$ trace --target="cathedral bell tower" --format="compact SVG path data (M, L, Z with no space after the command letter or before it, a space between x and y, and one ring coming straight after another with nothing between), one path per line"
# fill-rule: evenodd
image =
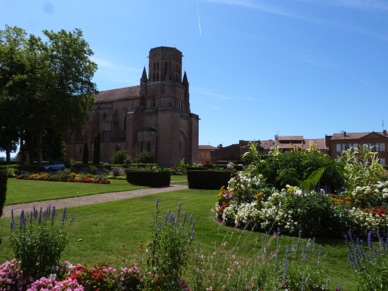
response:
M190 113L190 107L188 89L189 91L189 85L186 73L182 76L182 52L175 48L161 46L163 47L152 48L149 53L149 59L148 78L146 77L145 68L141 79L141 86L140 93L142 97L142 102L146 110L164 110L168 108L185 113Z
M149 56L148 77L144 67L140 81L140 107L137 113L139 117L136 121L138 127L135 138L136 150L136 154L146 151L151 153L155 160L159 165L168 166L174 165L183 159L190 163L196 160L198 153L198 116L190 112L189 82L186 73L182 74L182 52L174 47L160 47L152 48L149 52Z
M156 82L160 81L165 82L181 83L182 77L182 53L178 50L174 48L168 47L158 47L150 50L149 57L149 82Z

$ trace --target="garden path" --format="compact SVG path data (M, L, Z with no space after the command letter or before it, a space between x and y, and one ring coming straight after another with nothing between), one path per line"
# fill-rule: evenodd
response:
M49 205L54 206L58 209L67 208L75 206L80 206L101 203L109 201L119 200L123 200L147 195L151 195L166 192L188 189L188 185L172 184L169 187L140 189L128 191L106 193L100 194L62 199L44 201L27 203L23 204L19 204L4 206L3 211L2 217L11 217L11 210L14 210L15 215L19 215L23 209L26 212L32 212L34 205L36 209L46 209Z

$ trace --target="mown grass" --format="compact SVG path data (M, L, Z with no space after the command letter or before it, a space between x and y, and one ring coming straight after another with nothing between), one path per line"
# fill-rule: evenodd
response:
M75 197L111 192L127 191L146 187L130 185L126 180L110 180L111 184L78 183L68 182L55 182L14 179L8 179L6 205L10 205L30 202Z
M265 234L248 232L225 227L219 224L214 220L212 210L216 202L215 197L218 191L210 190L195 190L190 189L158 194L120 201L115 201L88 206L68 208L69 217L76 217L76 222L68 228L69 243L65 250L61 259L68 260L73 263L82 263L90 266L96 263L103 263L108 262L117 267L125 260L131 260L137 257L144 257L144 251L139 246L147 244L150 236L152 218L155 212L155 200L159 197L162 213L168 210L176 211L179 203L182 203L182 209L194 214L196 225L195 241L200 243L201 249L209 254L214 251L215 247L219 248L223 242L227 242L226 248L236 247L235 252L237 256L251 258L260 250ZM322 240L316 242L323 245L324 257L320 260L333 289L339 283L342 290L357 290L357 286L354 273L350 268L345 243L341 240ZM0 253L0 262L12 259L13 255L9 242L9 219L0 218L0 236L3 240ZM7 199L23 189L23 181L10 179ZM67 189L62 187L63 183L58 184L54 182L43 182L48 190L53 183L59 193ZM291 243L292 238L285 236L281 236L281 244L283 248ZM47 194L51 192L44 192L44 185L39 195ZM30 181L37 184L37 181Z

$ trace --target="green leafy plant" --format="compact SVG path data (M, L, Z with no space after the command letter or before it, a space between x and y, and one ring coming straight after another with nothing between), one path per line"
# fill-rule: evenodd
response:
M360 186L365 186L377 183L383 176L385 172L384 167L379 163L378 154L377 152L373 152L373 149L367 145L363 145L362 147L355 149L351 148L347 150L342 152L340 159L345 165L345 169L347 186L348 192L352 192L355 187Z
M243 154L242 157L242 161L248 165L253 165L259 162L260 162L261 159L257 149L257 144L254 142L250 142L248 146L248 151Z
M234 233L228 237L225 236L222 242L215 245L214 250L208 255L204 255L198 247L193 260L193 279L191 287L195 290L313 290L329 290L324 270L320 267L320 262L323 255L321 246L317 245L313 239L310 239L305 242L299 237L293 237L290 245L282 246L279 232L273 235L265 234L255 239L254 247L242 256L236 256L240 248L244 248L244 245L249 243L244 239L245 231L238 233Z
M298 186L300 182L308 179L311 174L321 168L325 169L320 178L319 185L329 193L338 193L342 191L345 185L345 180L344 163L333 160L328 156L312 150L310 151L293 150L293 151L271 153L266 157L261 160L255 162L250 166L253 170L253 174L262 174L269 186L273 186L280 190L287 185Z
M309 192L317 185L323 174L325 169L323 168L319 168L319 169L311 173L307 179L302 182L301 181L300 187L304 190L308 192Z
M154 157L152 153L147 151L143 151L145 152L138 153L135 159L136 162L139 163L154 163L155 161Z
M355 238L350 231L346 236L346 242L348 249L350 266L355 272L357 277L357 281L359 285L359 290L387 290L388 286L388 259L386 247L386 238L380 235L381 234L377 231L376 235L378 239L378 243L374 243L371 238L375 235L369 230L366 240Z
M187 173L188 163L187 165L184 158L176 164L174 168L175 169L173 169L176 174L186 175Z
M31 276L35 278L50 274L52 270L59 262L61 254L68 242L66 233L63 228L67 218L67 213L66 208L63 212L59 226L55 225L55 220L58 214L55 208L49 206L45 211L41 210L39 211L35 209L30 214L26 214L23 210L20 215L20 222L18 227L16 225L12 211L12 218L11 227L12 233L10 239L11 245L16 259L20 260L24 276Z
M149 272L155 276L158 280L148 280L145 284L149 284L151 288L161 290L182 290L182 275L189 261L189 257L192 250L191 245L194 239L195 225L195 221L192 214L189 218L187 211L181 216L181 206L180 204L176 213L169 211L163 216L160 214L159 203L159 198L156 202L156 213L154 219L153 226L152 239L148 245L149 256L147 260L148 264Z
M114 152L111 158L111 163L114 164L124 164L129 158L129 157L128 153L124 150L119 150L115 152Z

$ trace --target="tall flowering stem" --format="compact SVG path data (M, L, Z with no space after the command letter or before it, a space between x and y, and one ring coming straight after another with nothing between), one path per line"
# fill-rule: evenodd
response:
M147 249L150 255L147 259L148 267L148 273L157 279L151 281L148 280L149 287L153 289L170 290L178 290L183 285L182 277L184 270L188 263L192 245L195 235L195 221L192 215L189 216L187 212L182 213L180 204L176 214L169 210L163 217L160 213L159 200L156 200L156 212L152 226L152 237Z
M61 254L68 242L67 235L63 228L67 215L66 208L62 216L61 225L56 226L55 219L58 215L56 208L50 206L43 210L38 211L34 208L31 213L27 213L23 210L20 215L19 224L17 228L12 210L11 232L12 231L10 239L15 258L21 261L21 268L25 276L31 276L36 278L50 274L52 270L59 262Z

